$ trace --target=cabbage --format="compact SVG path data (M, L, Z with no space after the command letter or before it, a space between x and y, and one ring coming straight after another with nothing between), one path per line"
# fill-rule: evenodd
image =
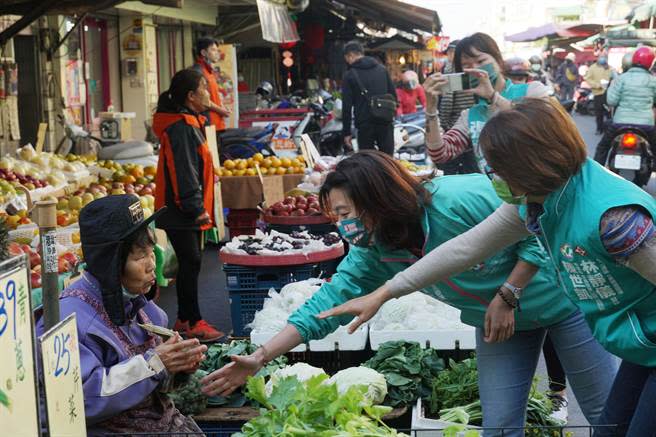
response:
M315 376L322 375L326 375L323 369L317 368L305 363L301 362L288 366L279 369L274 372L266 385L266 392L268 397L271 393L274 386L281 380L290 376L295 376L299 382L304 382Z
M457 309L421 292L415 292L397 299L393 299L384 304L378 312L372 319L371 324L372 329L378 331L423 330L450 330L469 329L470 327L460 321L460 310Z
M375 370L365 367L352 367L340 371L330 378L327 382L336 384L339 393L343 394L352 386L362 385L366 386L368 390L365 394L365 398L373 404L381 404L387 394L387 385L385 377Z

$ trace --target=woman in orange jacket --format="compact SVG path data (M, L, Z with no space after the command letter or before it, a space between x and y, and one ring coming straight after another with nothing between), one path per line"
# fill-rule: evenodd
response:
M225 335L202 319L198 302L198 277L200 273L202 257L201 246L202 231L213 227L212 217L214 194L214 178L212 157L202 129L206 121L200 113L209 106L208 84L202 73L189 69L177 72L172 79L170 88L159 97L157 110L153 122L153 128L161 142L156 180L157 186L155 200L156 208L167 207L166 211L156 220L157 227L165 230L178 258L179 269L176 279L178 302L178 317L174 329L189 337L194 337L206 342L218 340Z

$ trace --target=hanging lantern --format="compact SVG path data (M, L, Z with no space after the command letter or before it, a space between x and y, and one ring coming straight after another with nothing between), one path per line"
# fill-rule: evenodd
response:
M285 67L289 68L293 66L294 64L293 58L289 57L287 57L283 59L282 63Z

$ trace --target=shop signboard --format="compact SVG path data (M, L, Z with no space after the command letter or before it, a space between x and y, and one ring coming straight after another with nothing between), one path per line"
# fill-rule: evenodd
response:
M0 424L2 424L2 435L22 437L30 437L39 435L39 426L37 388L34 353L33 326L30 297L31 293L28 276L30 271L26 255L22 255L0 263L0 353L2 357L2 365L0 365Z
M73 313L40 337L44 381L49 433L50 437L82 437L86 436L84 401L81 376L79 345L75 314Z

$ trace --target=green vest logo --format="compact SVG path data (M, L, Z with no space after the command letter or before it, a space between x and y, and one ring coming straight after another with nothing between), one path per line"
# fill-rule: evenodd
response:
M568 243L565 243L560 247L560 251L563 256L569 260L572 260L574 256L574 252L572 248Z

